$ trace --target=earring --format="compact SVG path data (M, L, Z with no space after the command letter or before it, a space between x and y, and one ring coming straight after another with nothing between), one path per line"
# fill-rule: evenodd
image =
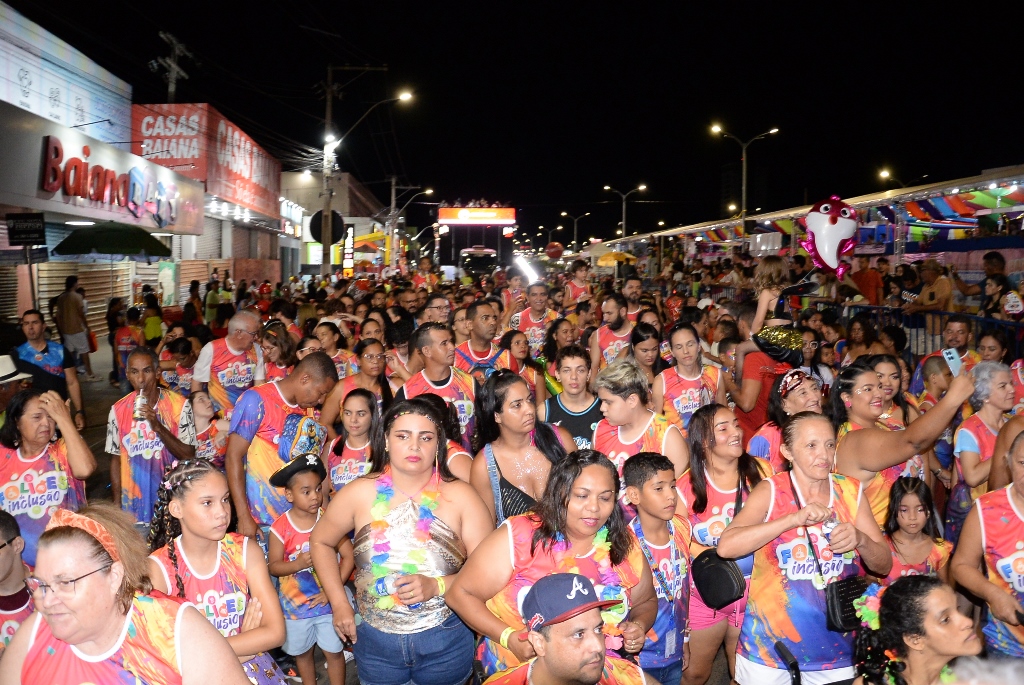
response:
M844 403L846 408L848 409L851 408L852 404L850 401L845 401Z

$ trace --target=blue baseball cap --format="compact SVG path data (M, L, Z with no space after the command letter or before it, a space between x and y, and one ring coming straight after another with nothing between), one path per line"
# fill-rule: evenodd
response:
M533 585L524 599L521 613L528 630L537 631L546 626L562 622L594 608L603 608L621 604L622 600L600 600L590 578L577 574L553 574L542 578Z

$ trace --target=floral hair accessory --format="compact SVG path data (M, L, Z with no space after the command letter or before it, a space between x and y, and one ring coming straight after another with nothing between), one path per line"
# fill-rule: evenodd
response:
M880 600L885 588L878 584L872 584L862 596L853 602L856 612L857 617L861 620L861 625L872 630L879 630L880 626L879 618Z
M800 369L792 369L784 375L780 385L780 397L783 399L791 392L801 385L804 381L808 379L808 375Z
M70 527L80 529L96 539L110 556L113 561L119 561L120 557L115 540L108 530L100 522L93 519L65 509L57 509L46 526L46 531L59 527Z

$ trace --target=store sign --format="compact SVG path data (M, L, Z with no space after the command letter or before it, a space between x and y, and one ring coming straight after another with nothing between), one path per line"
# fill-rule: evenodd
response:
M136 150L142 157L206 184L206 192L222 203L229 203L274 219L281 219L280 192L281 165L245 133L214 108L205 103L132 105L133 139L140 141Z
M438 223L453 225L511 225L516 223L515 208L492 208L444 207L438 209Z
M5 215L5 221L8 232L8 241L11 246L23 246L46 245L44 213L15 213Z
M81 132L0 101L0 204L36 212L55 213L63 216L126 223L146 228L165 228L177 234L201 234L203 229L202 213L204 201L202 185L118 148L96 140Z

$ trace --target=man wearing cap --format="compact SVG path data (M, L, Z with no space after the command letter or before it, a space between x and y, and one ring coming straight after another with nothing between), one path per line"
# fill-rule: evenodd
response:
M948 278L942 275L943 269L936 259L927 259L920 267L920 274L924 284L916 300L903 306L904 313L933 312L950 312L952 303L952 286ZM931 353L942 346L942 331L944 323L942 317L936 314L925 315L925 335L913 351L918 355Z
M6 411L7 406L14 394L24 387L24 381L33 378L31 374L18 371L11 356L3 355L0 359L0 428L5 423Z
M525 635L537 656L526 663L496 674L487 680L485 685L590 685L621 682L623 674L605 673L605 641L601 609L615 604L614 600L600 601L591 580L583 575L567 573L547 576L534 583L523 601L522 612L528 631ZM634 662L622 660L624 667L633 671L628 681L645 683L642 671Z

